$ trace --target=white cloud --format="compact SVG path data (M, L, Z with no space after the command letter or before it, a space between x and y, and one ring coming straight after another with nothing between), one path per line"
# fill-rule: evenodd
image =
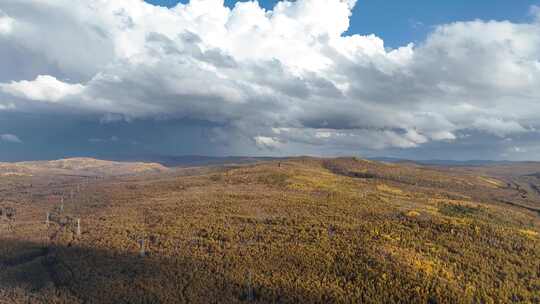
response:
M526 149L524 149L520 147L514 146L513 148L512 146L512 151L516 153L522 153L526 152Z
M0 111L5 110L12 110L16 109L16 107L14 103L0 103Z
M535 17L537 21L540 21L540 6L536 5L532 5L530 8L530 14L534 17Z
M115 136L111 136L110 138L92 138L88 139L88 142L92 143L96 143L113 142L118 142L120 140L119 137Z
M280 2L271 10L262 9L257 2L239 2L230 10L219 0L193 0L170 9L154 6L138 0L114 1L53 0L47 1L30 0L23 2L10 0L0 2L0 19L18 23L0 43L0 51L10 55L0 59L0 66L6 67L0 74L0 97L14 98L15 108L27 111L41 111L45 105L28 101L46 101L54 104L54 111L77 107L81 112L100 113L103 123L142 118L186 118L211 122L221 126L219 138L242 136L258 147L278 149L299 143L317 149L321 147L344 147L351 151L362 148L376 149L417 147L433 141L460 141L459 131L470 130L503 136L536 131L540 120L540 25L537 20L527 23L485 21L459 22L439 26L419 45L410 44L396 49L388 49L377 35L345 35L355 1L333 0L300 0L292 2Z
M21 97L32 100L56 102L70 95L76 95L82 93L84 86L80 84L69 84L58 80L54 77L46 75L38 75L36 79L32 81L23 80L18 82L13 81L7 84L0 84L0 90L17 97Z
M255 136L254 139L257 146L258 147L262 149L267 149L272 150L280 147L281 143L275 138L271 137L259 136Z
M10 134L0 134L0 141L10 143L22 143L22 142L16 135Z
M14 26L14 20L8 16L1 10L0 11L0 35L3 34L10 34Z
M493 118L478 118L474 121L473 125L476 129L485 131L500 137L504 137L509 134L521 133L528 132L525 128L518 123L514 121L505 121L501 119Z
M408 148L416 147L420 144L425 143L427 139L413 130L403 132L399 132L394 130L376 130L354 129L345 130L329 129L288 128L279 132L279 137L261 137L266 140L279 143L279 141L289 143L300 143L306 145L318 147L330 147L337 150L346 151L350 151L359 147L368 147L379 150L391 147ZM280 145L275 146L280 148Z

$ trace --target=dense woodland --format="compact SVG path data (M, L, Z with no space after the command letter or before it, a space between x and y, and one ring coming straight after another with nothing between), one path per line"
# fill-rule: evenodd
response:
M524 206L504 203L517 193L506 181L494 177L418 166L410 164L393 165L350 158L338 159L297 158L249 165L181 170L173 172L87 180L74 178L44 179L15 176L3 177L0 188L5 198L0 204L3 211L0 222L0 303L362 303L540 303L540 216L533 201ZM12 217L7 216L7 209L16 211Z

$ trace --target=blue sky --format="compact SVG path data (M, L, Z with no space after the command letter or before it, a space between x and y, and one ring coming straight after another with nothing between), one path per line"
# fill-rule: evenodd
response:
M514 22L525 22L530 20L531 16L523 13L529 11L530 5L539 4L540 1L520 0L454 0L448 1L426 0L358 0L352 16L349 33L356 34L375 34L384 39L387 46L394 48L413 42L420 43L432 29L436 25L460 21L468 21L477 19L502 21L507 20ZM170 7L176 5L179 1L175 0L145 0L148 2L157 5ZM277 1L273 0L263 0L259 2L261 6L267 9L271 9ZM225 4L231 8L238 1L226 0ZM188 1L180 1L184 3Z

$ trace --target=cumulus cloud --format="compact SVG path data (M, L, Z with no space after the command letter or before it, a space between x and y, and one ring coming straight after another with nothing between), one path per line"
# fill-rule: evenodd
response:
M119 140L120 139L116 136L112 136L109 138L92 138L88 139L88 142L93 143L101 143L114 142L118 142Z
M254 139L256 144L259 148L266 149L270 149L270 150L278 148L281 144L278 139L271 137L260 136L256 136Z
M14 20L8 16L0 10L0 34L4 34L4 35L8 34L12 31L14 24Z
M15 143L22 143L22 142L16 135L10 134L0 134L0 142Z
M84 86L80 84L70 84L57 80L55 77L46 75L38 75L36 79L32 81L23 80L18 82L14 81L10 83L0 84L0 90L17 97L21 97L26 99L40 101L57 102L66 97L72 95L77 95L82 93Z
M476 129L488 132L500 137L504 137L509 134L514 134L518 133L527 132L525 128L518 123L514 121L505 121L500 119L492 118L477 118L473 124Z
M0 65L6 67L0 74L0 103L9 100L15 108L27 111L42 111L46 103L59 113L76 107L82 113L99 113L104 123L140 119L189 119L208 122L216 126L220 141L242 137L262 149L283 149L299 143L314 150L329 146L352 150L359 149L412 148L439 141L460 141L459 132L472 131L501 136L536 132L540 114L540 24L537 19L528 23L485 21L459 22L437 26L420 45L410 44L390 50L378 36L345 35L356 0L303 0L278 2L272 10L261 8L257 2L238 2L231 10L220 0L192 0L169 9L151 5L139 0L89 2L81 0L22 1L6 0L0 3L0 54Z
M0 111L5 110L12 110L16 108L14 103L4 103L6 104L0 103Z
M540 21L540 6L536 5L532 5L530 8L530 14L538 20L536 21Z

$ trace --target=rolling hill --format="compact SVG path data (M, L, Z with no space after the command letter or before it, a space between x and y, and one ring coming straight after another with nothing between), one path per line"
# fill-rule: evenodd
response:
M48 177L53 181L40 182L25 176L3 176L0 207L4 212L0 225L0 299L16 303L328 303L540 303L540 215L536 210L540 203L533 197L521 198L520 191L499 177L475 169L428 167L415 164L392 164L354 158L322 159L302 157L226 167L178 168L150 175L111 176L88 180ZM68 166L84 171L85 165L66 165L61 162L49 165L54 170Z
M154 172L155 173L169 171L166 167L156 163L132 162L119 162L100 160L89 158L71 158L51 161L39 161L8 163L0 163L0 175L25 175L29 176L33 175L48 176L54 175L95 176L112 176Z

